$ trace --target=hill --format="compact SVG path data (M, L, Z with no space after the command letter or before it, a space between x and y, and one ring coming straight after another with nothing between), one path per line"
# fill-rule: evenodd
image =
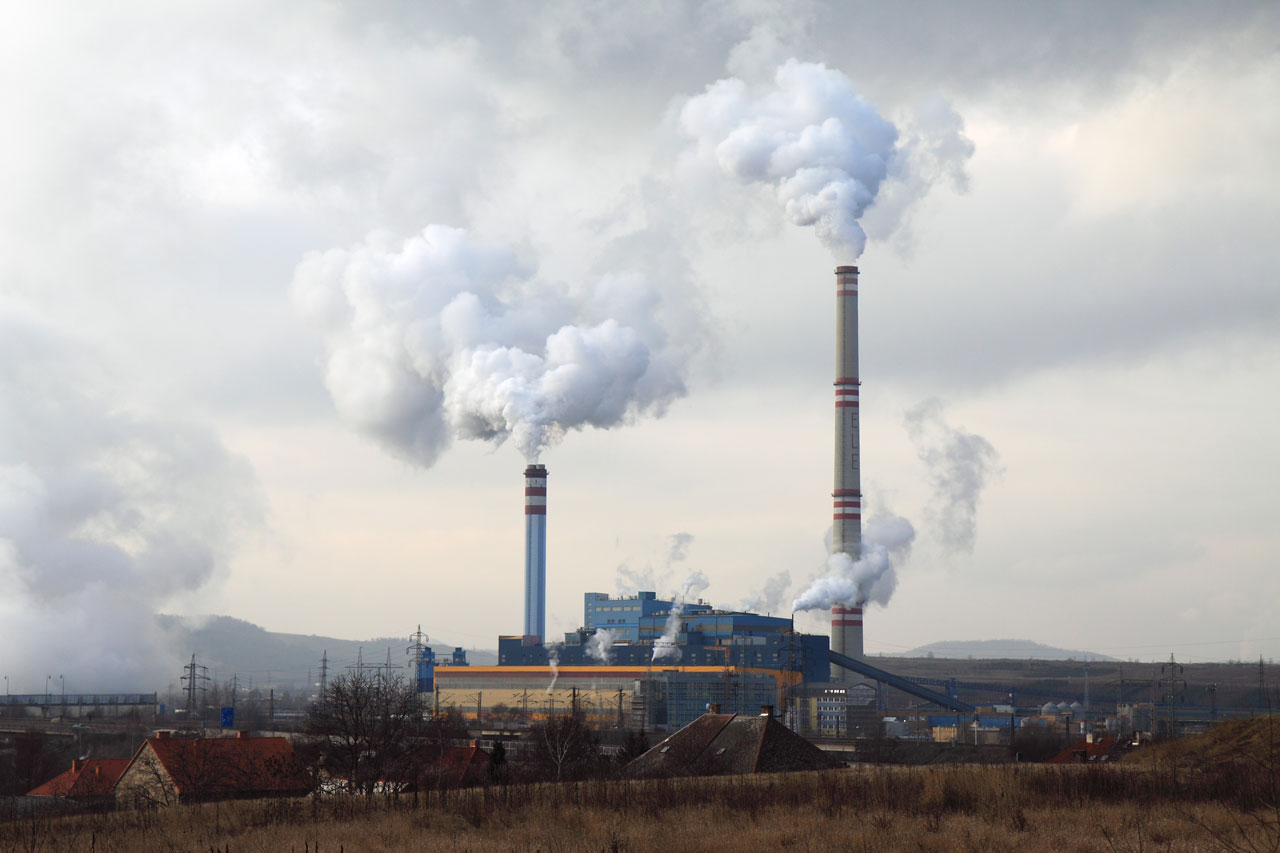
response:
M318 681L322 656L327 653L330 678L361 659L368 664L390 663L401 667L409 661L406 651L411 642L406 638L376 638L357 641L324 636L272 632L247 621L225 616L215 616L194 620L162 614L158 617L184 656L195 654L199 664L208 667L209 675L219 680L227 680L237 673L242 681L250 680L264 684L303 686ZM493 665L497 660L496 652L468 649L468 662L477 665ZM450 658L454 645L432 642L431 647L439 658Z
M942 641L933 643L891 656L898 657L936 657L956 659L1013 659L1038 660L1114 661L1118 659L1109 656L1087 651L1063 649L1028 640L1005 639L974 641Z
M1127 763L1146 763L1161 766L1173 764L1202 767L1242 761L1258 767L1269 768L1273 774L1280 769L1280 717L1271 715L1253 718L1225 721L1204 732L1191 736L1160 742L1133 752L1122 760Z

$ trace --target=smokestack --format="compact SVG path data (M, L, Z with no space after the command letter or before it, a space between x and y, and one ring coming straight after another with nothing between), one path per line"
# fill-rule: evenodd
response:
M859 559L861 547L861 513L858 344L858 267L841 265L835 269L837 302L836 328L835 433L832 553L846 553L854 562ZM850 657L861 658L863 654L862 600L833 606L831 613L831 650ZM841 668L832 666L832 680L847 681L850 675Z
M546 541L547 471L544 465L536 464L525 468L525 590L524 633L526 637L535 636L545 642Z

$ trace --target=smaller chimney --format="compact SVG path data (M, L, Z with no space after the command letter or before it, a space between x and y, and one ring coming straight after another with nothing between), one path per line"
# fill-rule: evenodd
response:
M246 730L242 730L237 732L236 739L249 739L249 732Z
M708 714L719 714L721 711L721 707L719 703L709 703L708 708Z
M761 705L761 716L768 717L773 717L774 706L772 705Z
M73 759L73 763L72 770L75 773L79 773L82 769L84 761L77 759Z
M156 733L156 739L167 739L171 737L171 732L167 730L161 730Z

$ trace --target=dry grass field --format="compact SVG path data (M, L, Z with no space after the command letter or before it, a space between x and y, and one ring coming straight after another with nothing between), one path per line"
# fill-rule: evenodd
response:
M0 820L0 850L45 851L306 851L511 851L515 853L622 851L795 850L1047 851L1280 850L1280 803L1277 799L1277 754L1265 720L1205 735L1142 754L1134 762L1116 766L974 765L915 767L861 767L814 773L735 777L498 786L374 800L335 797L208 804L147 811L119 811L59 817L31 813Z

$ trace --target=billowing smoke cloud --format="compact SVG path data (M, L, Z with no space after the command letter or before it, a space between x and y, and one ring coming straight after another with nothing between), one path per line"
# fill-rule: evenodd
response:
M767 579L761 592L743 599L741 606L742 610L757 612L775 612L779 610L791 582L790 574L786 569Z
M655 640L651 661L666 660L680 661L683 653L676 642L681 623L681 618L685 604L690 598L698 595L710 584L703 572L695 571L683 583L679 595L674 597L672 606L665 624L663 635Z
M294 273L293 292L296 305L322 331L327 353L326 384L342 417L399 456L430 466L454 437L502 442L511 439L529 462L571 430L620 426L641 415L662 415L671 401L683 395L688 346L672 344L662 319L675 309L644 276L634 273L609 274L583 286L556 286L540 280L508 250L475 241L463 230L434 225L398 244L377 233L355 248L309 254Z
M963 123L944 101L931 102L918 109L905 137L855 90L850 80L840 70L790 59L777 68L771 86L756 88L735 77L712 83L703 94L688 99L680 114L680 128L694 141L698 155L740 182L773 187L788 219L796 225L813 226L820 240L842 261L856 260L865 247L866 235L859 221L877 200L883 186L893 185L887 204L893 209L882 221L888 227L900 222L909 206L924 195L937 178L947 176L963 190L963 164L973 152L973 144L963 136Z
M933 489L933 496L927 511L932 528L940 542L949 550L968 553L973 551L976 533L976 516L980 494L988 480L1001 471L999 456L994 447L983 437L949 425L943 415L943 405L938 399L929 399L905 412L905 424L920 458L927 466Z
M586 646L586 653L588 657L606 665L612 663L612 647L615 641L614 635L610 630L603 628L597 628L596 632L588 640Z
M846 553L833 553L828 557L827 574L815 580L792 604L793 611L828 609L835 605L863 606L868 603L887 604L896 588L896 574L893 562L906 556L915 537L915 531L909 520L888 514L872 517L863 528L861 554L856 562Z
M178 676L184 650L176 647L156 618L156 609L205 585L225 569L239 532L256 521L260 509L250 469L222 447L213 435L178 421L129 410L113 380L90 355L36 317L0 299L0 590L0 636L4 637L11 692L44 692L47 674L62 675L67 692L151 690Z
M695 538L692 534L685 532L678 532L666 538L660 567L655 567L652 561L645 562L643 566L635 566L625 561L617 567L616 588L619 596L633 595L641 590L656 591L665 585L672 574L674 566L686 559Z

